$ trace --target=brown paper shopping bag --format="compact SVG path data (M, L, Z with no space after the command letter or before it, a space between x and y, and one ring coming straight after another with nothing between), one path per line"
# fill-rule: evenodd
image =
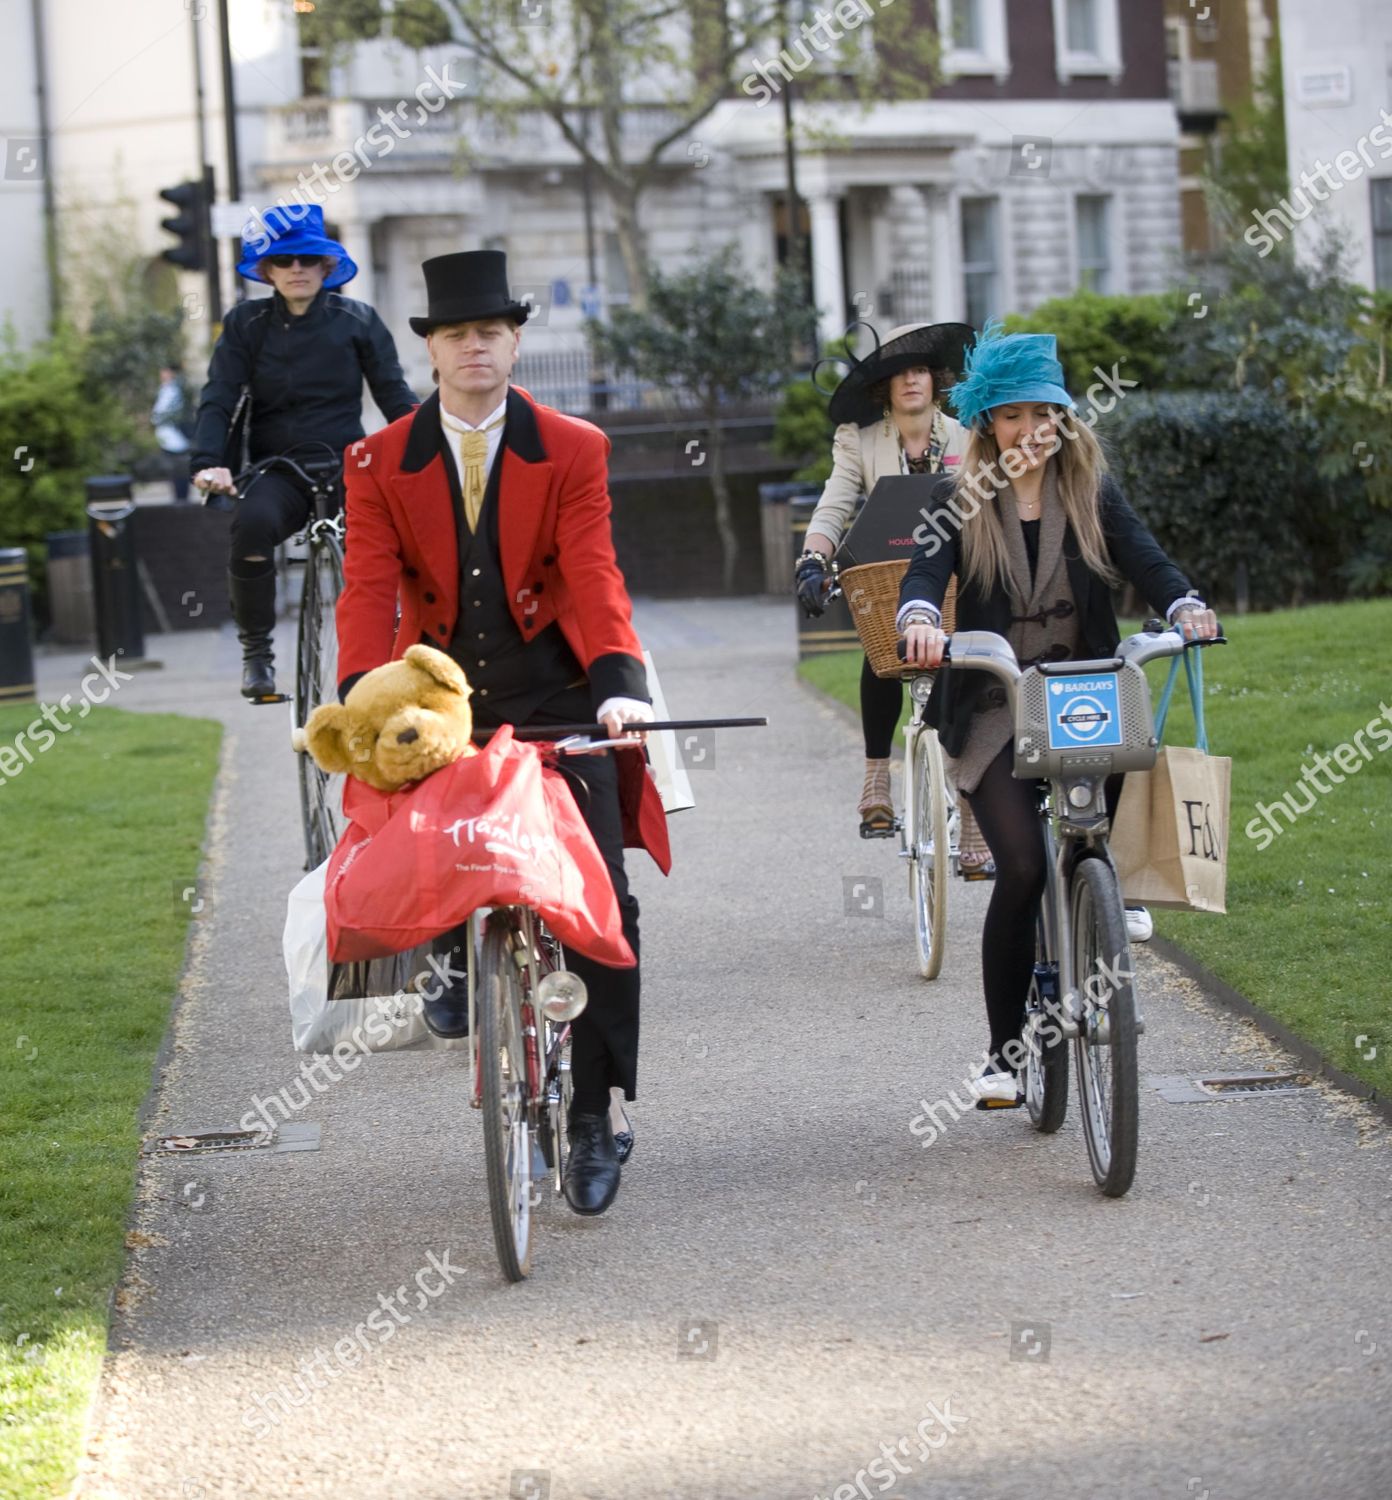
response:
M1148 906L1225 913L1231 770L1231 758L1208 755L1203 709L1202 678L1197 652L1186 652L1185 661L1196 720L1198 747L1162 746L1152 771L1127 773L1110 841L1125 901ZM1157 732L1161 734L1174 682L1173 671L1157 713Z

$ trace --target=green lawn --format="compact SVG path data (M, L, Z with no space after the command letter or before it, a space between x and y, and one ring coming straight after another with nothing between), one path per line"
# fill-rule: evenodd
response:
M197 875L221 732L210 722L97 708L0 785L0 950L5 956L0 1042L0 1496L59 1496L72 1482L84 1418L105 1347L108 1300L124 1264L123 1232L134 1186L138 1108L147 1091L184 957L190 908L179 896ZM37 714L33 705L0 708L0 747L10 746Z
M1392 751L1379 751L1377 736L1363 735L1371 760L1350 750L1345 759L1361 767L1323 795L1291 826L1277 813L1280 836L1253 838L1245 830L1265 826L1256 811L1301 784L1301 766L1346 745L1392 702L1392 669L1386 653L1392 638L1392 601L1373 601L1225 619L1230 644L1204 653L1210 749L1233 759L1227 916L1157 911L1157 931L1185 947L1227 983L1311 1041L1333 1063L1392 1096L1392 989L1388 977L1392 909L1387 852L1392 823ZM846 653L806 661L800 670L813 685L853 706L858 702L859 655ZM1165 737L1171 743L1193 743L1187 699L1174 715ZM1155 685L1163 681L1167 663L1148 668Z

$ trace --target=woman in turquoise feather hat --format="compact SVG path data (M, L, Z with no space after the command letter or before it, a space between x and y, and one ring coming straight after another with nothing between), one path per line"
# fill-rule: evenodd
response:
M1064 382L1053 335L1007 335L991 323L967 355L963 375L949 397L971 438L957 474L934 488L926 543L916 551L902 585L897 621L910 666L939 667L945 644L940 611L950 577L957 574L957 629L994 631L1008 639L1023 667L1042 661L1109 657L1121 641L1111 590L1125 579L1164 617L1200 638L1216 635L1217 620L1153 538L1110 477L1090 423L1080 420ZM976 1085L979 1107L1014 1107L1022 1099L1004 1050L1019 1037L1033 964L1035 927L1045 880L1044 842L1037 813L1036 784L1013 777L1012 726L1004 692L987 674L957 671L946 666L926 709L991 849L998 874L983 928L982 967L990 1040L987 1062ZM1109 779L1107 804L1114 811L1121 777ZM1139 915L1127 914L1135 938Z

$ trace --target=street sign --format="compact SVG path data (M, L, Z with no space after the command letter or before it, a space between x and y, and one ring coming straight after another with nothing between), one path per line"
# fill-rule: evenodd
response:
M248 202L228 202L211 205L211 216L212 236L217 239L240 239L246 225L256 212L254 205Z

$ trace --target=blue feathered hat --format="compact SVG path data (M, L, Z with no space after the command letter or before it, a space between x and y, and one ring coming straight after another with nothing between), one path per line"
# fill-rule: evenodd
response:
M1056 354L1057 342L1054 335L1030 334L1005 334L1000 320L990 320L966 356L963 377L956 382L947 396L963 425L976 428L993 408L1008 403L1044 403L1070 408L1076 405L1064 386L1064 372Z
M242 255L236 270L244 277L265 283L259 264L261 258L272 255L314 254L337 257L337 263L326 275L323 286L330 289L342 286L356 276L358 267L341 244L328 237L324 228L323 209L318 204L292 205L281 203L254 216L243 231Z

